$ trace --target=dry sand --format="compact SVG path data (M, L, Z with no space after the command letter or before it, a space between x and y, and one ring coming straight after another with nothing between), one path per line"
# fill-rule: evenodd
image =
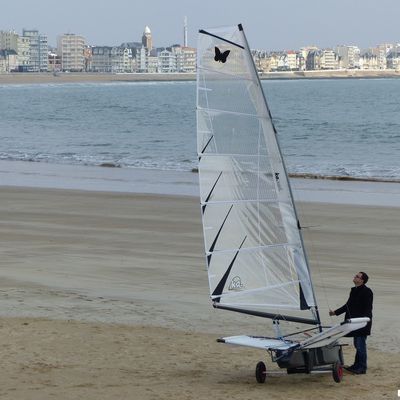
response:
M363 376L345 375L342 384L335 384L330 375L272 375L264 386L254 382L254 368L257 361L269 358L264 352L226 346L214 342L219 335L269 333L269 321L213 310L209 303L203 252L198 200L194 198L58 190L0 187L0 277L0 324L2 371L0 379L0 398L9 399L274 399L395 399L400 388L400 340L398 310L400 215L399 208L303 203L299 210L313 271L321 312L326 323L339 321L327 318L327 310L341 305L346 300L354 273L363 270L371 275L370 285L375 294L373 335L369 339L369 372ZM352 345L345 348L345 359L350 363L354 354ZM268 362L267 368L279 372L275 364Z

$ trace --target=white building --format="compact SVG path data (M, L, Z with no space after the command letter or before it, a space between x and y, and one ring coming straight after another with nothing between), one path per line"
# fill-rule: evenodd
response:
M175 47L174 51L176 55L176 68L177 72L188 73L192 73L196 72L196 49L189 47Z
M30 64L30 38L28 37L20 36L18 39L18 67L20 72L28 71Z
M23 29L23 33L22 36L29 39L29 63L27 66L27 72L42 72L48 71L48 43L47 36L40 34L38 30L31 30Z
M376 55L378 60L378 68L381 69L386 69L387 67L387 56L391 50L394 46L391 44L385 43L387 44L381 44L376 47L377 48L372 49L372 54Z
M359 68L359 61L360 49L356 46L349 46L343 45L337 47L337 53L339 57L339 66L342 68L346 69L350 69Z
M143 47L141 49L137 51L136 58L136 72L143 73L149 72L148 71L148 53L145 47L141 46Z
M69 71L80 72L85 70L85 58L84 54L86 45L84 36L67 33L69 34L59 35L57 42L57 53L61 58L62 71Z
M19 35L14 31L0 31L0 50L13 50L18 53L18 41Z
M322 52L321 56L320 65L321 69L326 70L334 70L339 68L339 58L337 53L331 49L323 49Z
M378 56L370 51L366 51L360 55L359 63L360 69L365 70L369 70L380 69L379 64Z
M167 50L164 50L159 53L158 54L158 64L159 66L158 71L161 73L172 73L177 71L176 55L172 52Z
M125 73L133 71L132 59L132 49L118 46L113 47L107 46L94 46L92 49L91 65L90 69L92 72L111 73Z

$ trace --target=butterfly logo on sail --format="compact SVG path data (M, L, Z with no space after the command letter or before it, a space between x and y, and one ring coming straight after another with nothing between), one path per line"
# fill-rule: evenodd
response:
M215 53L214 60L217 62L225 63L230 52L230 50L227 50L223 52L222 53L218 47L215 47Z
M244 287L244 285L243 285L240 277L239 276L235 276L231 281L229 286L228 289L229 290L237 291L243 289Z

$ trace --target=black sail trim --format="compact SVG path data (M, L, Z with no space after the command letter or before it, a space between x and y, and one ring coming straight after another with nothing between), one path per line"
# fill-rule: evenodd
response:
M233 203L224 219L223 223L222 223L218 232L209 250L210 253L212 253L217 242L219 236L226 221L233 207ZM212 254L211 254L207 256L207 260L209 266L210 264L210 262Z
M211 141L213 139L214 135L212 135L209 139L204 147L201 152L199 157L199 161L200 161L203 154Z
M199 30L199 33L205 34L216 38L220 40L228 43L238 47L242 49L246 49L243 46L236 43L228 40L221 37L208 32L204 30Z
M310 309L310 308L305 298L301 283L300 285L299 283L299 288L300 304L300 308L301 310L305 310Z
M238 255L240 250L242 247L247 237L247 235L246 235L243 240L238 249L227 270L220 281L212 294L212 296L220 296L222 293L227 280ZM220 301L220 297L219 297L214 301L218 303Z
M214 308L220 309L237 312L249 315L261 317L276 320L280 320L300 323L314 325L319 325L319 320L298 317L272 313L262 312L251 310L246 310L234 307L226 306L222 305L217 302L214 302L213 305Z
M205 203L207 203L209 200L219 180L222 175L222 171L221 171L209 193L206 199L205 198ZM202 213L204 214L207 204L205 204L202 207Z

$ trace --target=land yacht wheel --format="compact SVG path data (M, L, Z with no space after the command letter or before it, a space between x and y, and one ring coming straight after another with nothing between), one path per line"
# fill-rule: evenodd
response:
M257 382L260 383L264 383L266 378L266 367L264 363L264 362L261 361L257 363L257 364L255 373Z
M333 378L336 383L340 383L342 381L343 375L343 368L342 364L338 361L337 361L333 364L332 369L332 374Z

